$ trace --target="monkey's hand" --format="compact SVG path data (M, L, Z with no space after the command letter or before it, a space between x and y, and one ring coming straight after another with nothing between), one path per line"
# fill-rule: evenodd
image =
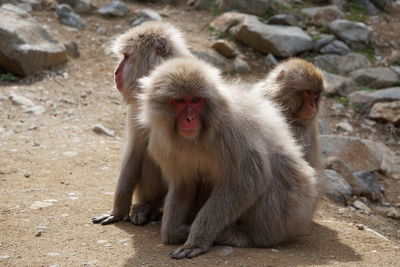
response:
M144 225L151 221L155 221L160 219L161 218L161 214L153 205L147 204L134 204L131 209L130 220L132 224L137 225Z
M129 221L129 216L127 215L117 215L107 214L103 214L91 219L94 224L101 223L102 225L106 225L110 224L115 223L122 220Z
M183 246L170 253L171 258L174 259L180 259L187 258L189 259L197 256L204 253L208 250L210 246L204 246L192 245L186 244L187 242Z

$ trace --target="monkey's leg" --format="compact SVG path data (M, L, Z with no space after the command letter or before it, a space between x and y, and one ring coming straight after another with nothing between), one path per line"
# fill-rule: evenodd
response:
M188 258L192 258L207 251L225 227L232 224L247 210L254 205L261 192L256 186L259 182L248 183L249 179L260 179L260 177L256 177L257 173L251 178L247 175L239 174L232 174L231 177L224 177L224 181L213 192L210 197L199 212L190 229L190 233L187 240L184 245L170 254L172 258L177 259ZM253 169L243 170L243 173L250 174L254 173ZM237 243L243 242L243 234ZM255 166L248 163L247 166Z
M162 214L160 210L162 207L164 199L166 195L167 190L167 186L163 180L160 169L149 156L145 155L142 166L142 173L141 178L137 185L135 189L134 196L134 204L131 209L130 220L133 224L138 225L143 225L153 220L157 220L161 219Z
M185 224L190 208L194 205L192 205L195 198L196 192L195 184L189 185L181 185L177 186L172 184L170 184L168 188L168 193L165 200L164 208L164 212L162 220L161 234L163 242L166 244L177 244L182 243L186 240L189 233L190 225Z
M245 227L240 226L235 224L228 226L215 238L214 244L221 245L228 245L236 247L254 247L255 245L254 241L253 240L250 236L245 230Z
M100 223L103 225L114 223L121 220L129 220L129 212L132 201L132 197L133 191L136 185L140 178L142 161L145 154L146 153L145 146L133 140L127 144L127 149L125 153L120 173L118 180L117 187L114 196L114 202L112 212L98 216L92 219L92 223Z

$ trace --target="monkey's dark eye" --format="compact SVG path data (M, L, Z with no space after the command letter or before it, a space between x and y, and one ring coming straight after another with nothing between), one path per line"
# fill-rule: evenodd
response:
M183 103L184 101L184 99L182 98L178 98L174 100L176 103Z
M197 103L201 100L200 99L199 97L196 97L192 98L191 102L193 103Z

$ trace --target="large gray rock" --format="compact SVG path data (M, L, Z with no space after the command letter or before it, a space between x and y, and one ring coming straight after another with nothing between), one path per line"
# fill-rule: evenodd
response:
M320 49L320 52L323 54L330 54L345 55L351 52L351 51L348 46L344 43L338 40L336 40L326 45Z
M298 17L294 14L278 14L273 16L272 16L268 19L267 23L269 24L278 25L295 26L299 26L299 21Z
M352 79L338 75L333 74L326 72L324 72L325 84L325 92L331 95L338 96L346 96L355 91L356 89L356 85L354 81Z
M384 89L373 91L358 91L354 92L349 95L350 104L355 105L363 105L367 107L371 107L374 103L378 102L399 101L400 99L400 87L393 87L391 88Z
M147 21L162 21L162 17L159 14L159 13L152 9L146 9L143 9L137 12L135 17L131 23L131 26L135 27Z
M233 12L227 12L223 14L214 19L210 24L211 27L217 31L225 32L229 30L231 27L235 26L241 22L245 17L252 17L256 18L255 16L249 15L243 13Z
M376 173L372 172L360 171L359 172L355 172L353 173L353 177L355 185L353 188L353 194L360 196L364 196L371 200L372 201L377 201L381 200L383 191L381 186L379 182L379 178L377 177Z
M37 21L24 11L12 5L4 5L0 7L0 34L0 67L10 72L23 76L31 74L39 70L46 69L50 67L58 65L67 60L67 53L65 47L51 36Z
M85 21L77 14L74 11L68 4L61 4L56 6L56 13L58 17L58 18L62 23L71 27L78 28L82 28L86 26Z
M352 172L359 171L372 171L381 170L383 164L386 164L395 154L385 145L381 143L377 143L370 140L353 137L330 135L320 135L321 149L322 158L337 157L344 161Z
M398 74L389 68L379 67L374 68L368 68L356 70L351 73L352 78L358 83L365 86L379 88L383 88L391 86L398 81Z
M193 51L193 54L199 58L219 68L226 71L228 64L224 58L216 52L212 53L208 53L203 51Z
M225 57L230 58L234 57L237 53L237 50L229 43L226 40L220 39L218 40L217 40L212 44L212 48L213 48L219 53Z
M336 20L345 18L345 14L343 12L338 6L334 5L327 5L329 6L317 7L305 8L301 10L302 13L308 16L311 22L312 23L318 26L328 26L330 22Z
M127 5L124 3L120 1L112 1L112 2L103 6L97 11L98 13L99 14L103 16L116 17L122 17L127 15L129 11Z
M218 7L221 9L228 10L237 10L252 14L261 15L265 14L266 11L270 9L270 0L250 0L252 1L244 0L217 0Z
M352 189L350 185L348 183L340 174L333 170L324 170L324 188L325 194L333 200L338 203L343 204L341 205L346 205L348 199L351 197L352 193Z
M268 25L261 22L256 17L244 17L241 23L231 29L231 31L237 40L248 45L265 54L271 53L277 56L284 57L288 57L311 49L312 38L299 27L272 25Z
M321 55L314 58L314 64L320 68L326 71L331 72L342 74L347 74L352 71L363 68L367 68L371 66L371 63L366 56L356 53L350 53L344 56L334 55Z
M329 29L337 36L352 47L357 48L363 47L368 44L369 44L372 31L370 27L366 26L364 23L351 21L342 19L333 21L329 25Z
M335 36L330 34L321 34L317 36L313 39L312 44L313 49L318 51L323 47L327 45L335 40Z
M73 8L76 12L81 13L88 13L94 10L95 8L95 7L91 0L57 0L57 3L62 4L67 4Z
M399 124L400 122L400 101L393 101L395 102L385 103L375 103L372 108L370 112L369 117L375 119L382 119L390 122L395 124Z

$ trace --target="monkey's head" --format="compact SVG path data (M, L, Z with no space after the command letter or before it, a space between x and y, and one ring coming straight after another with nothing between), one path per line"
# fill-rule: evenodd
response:
M311 63L299 58L292 58L280 64L272 71L270 76L277 85L278 90L274 92L274 98L283 108L290 121L296 121L300 123L306 123L315 118L318 111L321 93L324 89L323 72Z
M207 136L210 128L216 129L213 124L218 124L215 118L216 110L222 113L226 104L220 94L217 87L221 83L220 72L215 68L195 58L176 58L167 61L158 67L147 77L139 79L143 90L142 96L144 121L151 129L165 133L171 138L178 138L188 141L199 140L203 137Z
M179 30L170 24L163 22L146 22L138 26L129 30L118 38L114 44L114 51L123 57L114 72L115 82L117 89L123 94L125 99L128 101L132 94L136 95L137 91L137 80L141 77L148 74L152 69L166 59L177 56L189 56L191 55Z

